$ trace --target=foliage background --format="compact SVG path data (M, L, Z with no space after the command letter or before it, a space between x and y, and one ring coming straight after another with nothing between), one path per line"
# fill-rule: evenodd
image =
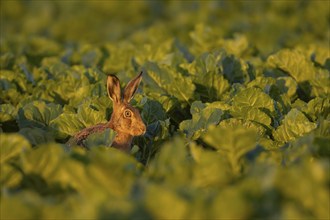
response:
M330 69L329 40L330 2L320 0L266 1L18 1L0 0L1 32L0 112L1 186L1 219L33 219L62 218L91 219L141 219L249 219L253 218L272 219L329 219L329 113ZM112 111L112 105L106 94L105 85L106 74L116 73L124 85L140 70L144 71L143 83L133 102L139 109L148 127L146 135L136 139L130 156L108 147L115 133L108 130L99 135L92 135L87 141L90 151L67 148L64 143L80 129L108 120Z

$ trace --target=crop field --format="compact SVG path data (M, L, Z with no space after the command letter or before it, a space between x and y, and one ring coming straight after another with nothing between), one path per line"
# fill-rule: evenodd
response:
M0 185L0 219L224 219L295 219L330 219L330 203L330 2L326 0L208 1L86 1L32 1L1 0L0 73ZM114 107L106 88L107 75L114 74L119 78L123 87L142 70L143 78L131 104L139 110L147 129L146 134L134 138L129 154L110 147L116 134L111 128L90 135L85 141L87 148L66 146L67 140L83 129L109 120Z

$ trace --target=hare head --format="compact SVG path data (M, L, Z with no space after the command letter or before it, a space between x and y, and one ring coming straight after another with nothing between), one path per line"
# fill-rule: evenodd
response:
M124 90L123 95L121 93L120 82L118 78L114 75L109 75L107 79L107 88L108 94L113 103L113 112L110 119L109 124L110 128L117 132L117 135L113 143L113 147L118 148L125 151L129 151L132 140L134 136L143 135L146 131L146 126L142 120L139 112L136 108L132 107L129 103L133 97L142 79L142 71L138 76L131 80L127 85Z

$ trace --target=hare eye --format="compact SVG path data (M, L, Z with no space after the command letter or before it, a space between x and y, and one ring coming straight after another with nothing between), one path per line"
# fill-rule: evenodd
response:
M132 113L131 112L130 110L125 110L124 113L124 117L126 118L130 118Z

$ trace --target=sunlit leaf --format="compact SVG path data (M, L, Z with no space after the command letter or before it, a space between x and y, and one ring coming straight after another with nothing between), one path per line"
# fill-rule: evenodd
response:
M177 98L181 101L185 102L189 102L189 100L193 98L193 94L195 87L192 82L191 78L183 76L182 73L178 72L174 69L163 66L161 67L155 63L148 62L146 67L148 75L151 81L150 84L156 86L163 91Z
M4 104L0 105L0 122L4 122L9 121L14 119L17 113L16 109L13 105L9 104Z
M223 128L219 126L217 127L211 127L211 129L203 135L203 140L208 144L224 155L228 160L234 173L236 174L240 172L241 167L240 162L241 158L248 152L256 147L257 137L257 131L255 128L251 127L248 129L242 126L239 126L235 128Z
M255 108L266 109L273 113L274 109L274 104L272 99L266 94L261 90L257 88L248 88L239 92L233 99L233 105L240 107L250 106L251 107Z
M1 161L0 162L3 163L13 157L18 156L24 149L28 149L32 146L31 145L23 136L16 134L2 134L4 133L0 134L1 157Z
M188 138L195 139L197 139L201 134L202 133L206 131L210 125L215 125L219 123L223 114L222 110L217 108L213 108L202 103L198 101L197 101L192 104L191 109L192 119L183 121L180 124L180 130L184 132Z
M301 53L301 52L293 50L284 49L271 56L269 56L267 62L269 66L274 68L278 68L286 72L292 76L297 82L302 82L302 81L315 79L316 75L316 70L311 61L307 59L308 58Z
M44 128L48 126L49 126L50 122L57 117L62 113L62 107L59 105L54 103L46 104L45 102L39 101L35 101L26 105L21 109L19 110L18 115L18 123L21 128L35 126L40 128Z
M309 121L303 113L296 109L292 109L285 117L282 122L282 123L273 133L275 140L282 142L286 142L294 139L302 135L311 131L316 128L316 124Z

